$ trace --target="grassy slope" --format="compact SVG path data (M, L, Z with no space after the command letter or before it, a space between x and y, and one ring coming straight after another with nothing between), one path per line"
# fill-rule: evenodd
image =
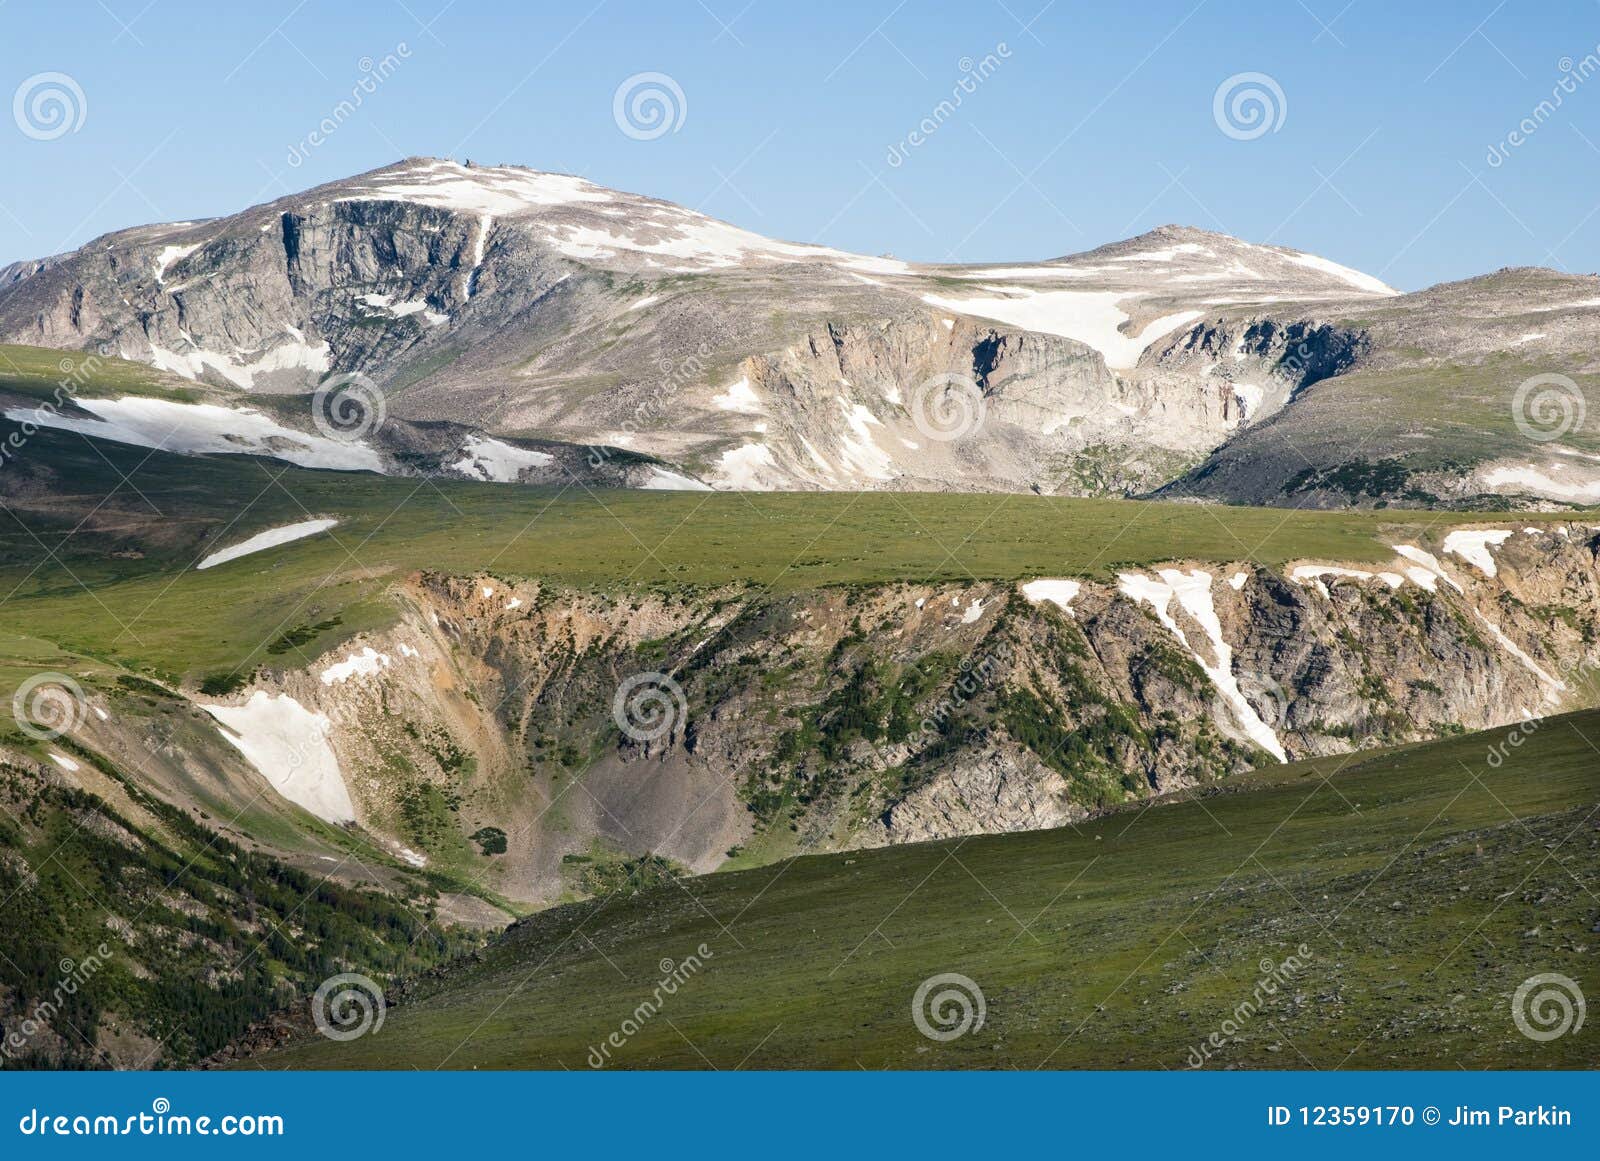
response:
M1600 819L1600 712L1547 720L1497 769L1485 757L1504 734L1469 736L1368 757L1300 763L1256 777L1257 786L1060 830L812 857L753 871L722 874L552 911L527 921L477 963L422 985L377 1034L345 1044L319 1040L252 1062L270 1067L585 1067L589 1052L651 996L665 959L681 962L704 942L712 956L612 1058L619 1067L1176 1067L1253 992L1266 959L1280 964L1303 943L1310 962L1218 1051L1210 1067L1590 1067L1600 1055L1600 1026L1541 1044L1519 1035L1510 1016L1510 994L1531 974L1560 971L1599 995ZM988 1004L983 1027L947 1044L924 1039L911 1023L911 997L923 979L957 971L979 983Z
M1171 560L1283 562L1298 557L1351 561L1387 560L1395 537L1416 538L1441 518L1434 514L1327 513L1001 495L594 493L306 471L256 459L178 457L61 433L39 432L0 472L0 568L1 624L91 657L172 678L249 668L268 659L262 648L289 628L342 617L340 628L287 657L313 656L335 639L392 615L381 594L392 576L418 569L533 576L576 587L762 585L784 590L843 583L1010 578L1035 575L1108 576L1118 568ZM191 567L207 550L311 515L337 515L342 523L331 533L200 573Z

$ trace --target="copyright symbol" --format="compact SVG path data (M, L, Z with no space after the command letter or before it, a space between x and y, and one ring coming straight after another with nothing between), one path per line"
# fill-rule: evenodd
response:
M1430 1125L1435 1125L1439 1123L1441 1116L1440 1110L1432 1106L1428 1106L1423 1110L1422 1117L1425 1124Z

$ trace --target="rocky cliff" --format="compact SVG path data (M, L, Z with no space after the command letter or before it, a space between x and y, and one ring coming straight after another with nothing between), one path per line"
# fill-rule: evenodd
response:
M1219 570L1178 562L1095 580L849 587L777 595L751 589L663 593L575 591L486 576L418 575L395 589L400 616L390 629L352 639L304 670L260 670L253 686L224 698L192 696L232 736L234 780L273 785L336 826L355 827L402 864L483 884L511 899L542 904L595 889L647 855L695 872L792 853L1059 825L1115 804L1216 783L1262 763L1327 755L1510 723L1588 701L1587 671L1600 655L1600 537L1587 525L1455 529L1431 547L1401 543L1387 566L1297 561L1281 573L1244 564ZM316 753L282 749L297 714L319 723ZM203 721L178 748L219 727Z

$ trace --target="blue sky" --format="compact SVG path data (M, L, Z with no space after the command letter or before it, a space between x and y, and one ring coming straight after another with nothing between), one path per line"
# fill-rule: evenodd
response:
M43 141L0 119L0 262L58 252L125 225L214 215L418 153L579 173L602 184L664 197L770 235L917 260L1028 260L1078 251L1172 221L1315 251L1409 289L1520 263L1600 270L1600 72L1577 83L1496 166L1487 157L1590 53L1600 57L1600 5L1592 0L1519 4L1319 0L1118 4L1036 0L810 2L710 0L541 4L464 0L219 4L173 0L9 1L0 6L0 97L44 73L65 73L84 95L76 129ZM666 73L684 94L677 129L646 141L624 134L613 117L613 95L629 76ZM1271 130L1246 140L1219 129L1213 98L1230 76L1265 73L1283 94ZM362 64L389 57L399 66L297 166L288 157L363 77ZM987 55L994 66L948 116L935 110ZM887 157L927 117L937 126L895 166Z

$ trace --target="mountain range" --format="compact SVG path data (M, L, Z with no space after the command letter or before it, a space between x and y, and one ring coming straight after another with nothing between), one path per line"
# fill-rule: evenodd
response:
M1174 225L1066 258L1005 265L927 265L773 240L673 204L549 172L411 159L224 217L119 230L72 252L0 269L0 342L95 351L162 371L157 400L90 399L35 413L37 401L2 395L10 416L179 451L249 450L318 466L532 483L578 480L645 488L1038 492L1067 495L1139 495L1290 506L1544 506L1600 500L1600 448L1580 408L1600 344L1600 278L1525 267L1407 294L1319 256ZM359 375L367 420L329 446L318 386Z

